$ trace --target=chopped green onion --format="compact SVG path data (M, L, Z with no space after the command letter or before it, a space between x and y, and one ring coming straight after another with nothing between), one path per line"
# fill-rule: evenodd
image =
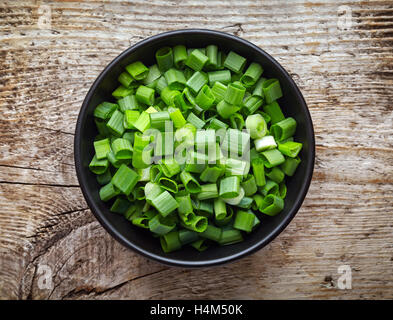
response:
M227 119L232 115L238 111L240 110L240 108L239 106L230 104L224 100L222 100L216 105L217 112L223 119Z
M262 115L258 114L254 114L248 116L245 122L246 126L246 128L250 131L250 135L252 139L259 139L265 136L267 132L267 125Z
M165 217L178 208L179 206L176 200L171 195L168 191L164 191L154 199L152 201L152 205L158 210L161 215Z
M261 187L265 185L266 183L264 172L264 163L262 159L261 158L257 158L252 160L252 166L253 172L257 186Z
M283 181L285 176L284 172L278 167L274 167L272 168L266 168L265 173L266 177L267 177L271 180L276 181L274 182L279 183Z
M127 88L121 85L112 92L112 96L116 98L117 99L119 99L132 94L134 93L134 89L132 88Z
M129 95L117 101L119 105L120 109L123 113L127 110L134 110L139 108L140 107L135 95Z
M208 85L204 85L201 89L196 97L195 101L198 106L205 110L209 109L213 104L215 100L215 98L209 86Z
M123 124L126 129L135 129L134 124L138 119L140 115L139 111L135 110L130 110L126 109L124 115L124 124ZM124 137L124 134L123 135Z
M165 130L165 126L167 121L170 121L170 116L168 111L160 111L162 112L158 112L150 113L150 127L153 128L163 131Z
M188 57L187 50L185 46L183 45L178 45L173 48L173 56L174 64L176 68L181 69L185 66L185 63Z
M200 236L204 238L218 242L219 241L221 237L222 231L221 229L214 226L215 225L208 224L206 228L203 232L199 233Z
M260 211L265 214L272 216L274 216L282 210L284 206L284 202L283 199L277 196L272 194L268 194L263 200L262 204L259 208Z
M179 70L172 68L168 70L167 70L164 75L170 89L173 90L183 90L185 86L186 82L186 79L183 72Z
M221 70L217 71L207 72L209 83L209 85L212 86L217 82L221 82L220 83L225 85L231 82L231 74L229 70Z
M263 99L257 96L252 95L252 96L247 97L243 102L243 109L245 114L248 115L252 114L257 111L259 107L263 104Z
M142 132L144 132L149 128L150 128L151 123L150 122L150 116L148 112L143 111L138 118L133 124L133 126L137 129Z
M98 118L105 120L109 119L115 110L117 110L119 106L116 104L108 102L103 102L97 106L94 110L94 115L97 119Z
M288 176L293 176L297 168L301 161L299 157L295 157L297 158L286 158L284 163L280 166L281 170Z
M256 151L261 152L267 150L274 149L278 146L277 145L273 136L265 136L261 138L254 141Z
M168 110L170 118L173 122L174 126L178 129L182 127L186 124L186 120L185 120L183 115L180 110L181 109L170 107L169 106ZM180 95L179 97L181 97Z
M185 63L187 66L196 71L201 71L202 69L209 59L208 57L199 50L193 50L189 55Z
M197 199L202 200L213 199L218 197L218 194L217 185L214 183L210 184L201 185L201 190L199 194L198 192Z
M131 143L129 140L121 138L116 138L112 143L112 150L114 154L114 156L118 159L131 159L133 150Z
M258 190L255 178L253 175L248 175L246 179L241 183L241 185L245 192L245 195L246 197L251 196L257 192Z
M134 171L128 167L124 164L122 164L113 177L111 181L114 186L116 187L126 195L128 196L131 192L135 186L139 179L139 175Z
M281 153L289 157L293 158L297 157L297 156L302 148L302 144L297 142L288 141L284 143L279 143L278 148Z
M170 69L173 65L173 53L172 48L168 47L163 47L157 51L155 55L158 66L161 71L161 72L165 72Z
M241 230L247 232L251 232L252 229L254 225L255 219L255 215L251 212L246 211L242 210L238 210L236 214L233 226L236 229Z
M104 159L99 160L95 154L89 165L89 170L98 175L105 173L107 171L109 164L109 162L107 158L102 158Z
M285 159L281 152L277 149L270 149L272 150L268 150L261 153L261 157L264 163L264 166L268 168L269 168L280 165L281 164L285 162Z
M194 94L197 94L204 85L207 84L208 80L206 73L198 71L197 71L187 80L186 85Z
M216 166L212 167L206 167L200 176L200 180L204 182L209 182L213 183L217 182L218 178L221 177L224 172L224 169Z
M117 110L116 109L107 123L106 125L108 129L109 129L111 133L117 136L122 136L125 130L123 123L124 121L124 117L123 113Z
M217 69L217 68L219 65L219 57L220 59L218 52L218 47L215 45L209 45L206 47L206 51L205 53L208 58L208 60L206 64L206 68L210 69L209 70L213 69Z
M190 112L187 118L187 121L193 125L198 129L202 129L205 125L205 122L194 114L195 113Z
M221 245L227 245L237 243L243 241L243 239L241 231L234 229L230 228L232 229L223 230L222 233L219 243Z
M125 68L128 73L136 80L142 80L146 78L148 74L149 70L142 62L138 61L137 62L131 63L132 64L126 66Z
M138 87L138 88L135 95L137 100L138 101L143 103L147 105L152 105L154 102L154 98L155 90L145 86L142 85Z
M289 117L281 121L274 124L270 127L270 131L274 137L276 141L282 141L289 138L293 136L296 130L296 126L297 126L295 118Z
M135 79L128 73L127 72L123 72L119 75L118 80L123 86L127 88L134 87L136 83Z
M215 101L214 101L216 104L223 100L228 87L220 82L216 81L213 86L212 85L211 91L215 98Z
M108 201L119 194L121 192L112 184L114 183L109 182L109 183L105 185L102 187L101 188L99 192L100 199L105 202Z
M271 103L266 105L263 107L263 111L268 114L271 118L271 123L274 124L281 121L285 119L285 118L278 103L275 101Z
M169 87L165 87L161 92L160 95L162 99L167 106L173 106L176 98L176 96L181 95L181 92L177 90L173 90L168 86Z
M263 93L266 100L266 103L269 104L278 99L282 97L282 93L280 85L278 79L270 79L268 80L263 82L262 86L263 90Z
M228 68L229 69L235 73L240 73L243 69L246 63L246 59L243 57L232 51L230 51L226 58L224 62L224 67Z
M219 191L220 189L219 196L222 198L233 198L239 195L240 189L240 180L238 176L231 176L226 178L225 178L220 181L220 186Z
M261 65L257 63L253 62L249 66L246 71L243 75L240 80L246 87L250 87L254 85L258 80L262 74L263 73L263 69Z
M246 89L242 86L240 82L236 82L228 84L224 99L226 102L232 105L241 105L244 96L246 91Z
M180 249L181 247L181 243L179 239L179 235L178 231L172 231L160 237L160 243L162 248L165 253L169 253Z
M95 155L98 160L100 160L106 158L108 153L111 151L110 145L110 141L108 138L100 140L94 142Z
M194 178L192 174L186 171L182 171L180 174L180 178L186 190L191 193L198 193L202 190L200 185L198 181Z

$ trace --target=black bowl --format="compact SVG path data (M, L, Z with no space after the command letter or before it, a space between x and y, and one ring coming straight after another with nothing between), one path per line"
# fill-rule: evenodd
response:
M262 248L275 238L288 224L293 218L299 209L304 199L310 184L314 167L315 147L313 125L307 106L301 93L292 79L279 63L264 51L250 42L229 34L215 31L199 29L190 29L167 32L149 38L138 43L126 50L111 62L98 77L90 89L81 108L76 127L74 151L76 170L80 185L85 198L93 213L106 230L116 239L127 247L147 257L165 264L186 267L203 267L216 265L235 260L250 254ZM279 79L284 96L278 100L285 115L295 118L298 124L295 139L303 143L303 148L300 154L302 161L293 177L287 179L288 191L283 211L275 217L262 217L261 224L257 231L246 236L244 241L240 243L221 247L213 247L203 252L198 252L192 248L184 248L179 251L167 254L162 251L158 240L145 231L135 227L122 216L110 212L107 205L99 199L99 185L94 174L89 171L88 166L90 161L94 154L93 140L97 133L93 117L93 110L101 101L112 101L111 93L117 86L117 77L123 71L124 67L134 61L141 60L147 65L153 64L156 50L164 46L173 46L181 43L189 47L204 47L210 44L215 44L225 51L232 50L252 61L260 63L264 68L264 77L274 77Z

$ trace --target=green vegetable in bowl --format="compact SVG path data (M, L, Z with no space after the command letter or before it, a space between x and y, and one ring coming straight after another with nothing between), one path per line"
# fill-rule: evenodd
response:
M105 101L95 107L94 116L99 134L94 140L94 155L88 168L95 174L100 185L99 196L102 201L111 202L110 211L121 214L135 226L149 230L153 236L159 238L163 251L167 253L188 245L200 251L206 250L210 244L228 245L242 241L247 234L256 230L263 222L262 217L273 216L282 211L287 190L285 182L286 177L292 177L301 161L298 155L302 148L302 144L293 140L297 123L293 117L285 117L277 100L283 96L278 78L262 78L263 68L258 62L247 63L247 59L232 51L226 53L213 44L205 48L189 49L182 45L164 47L155 52L156 64L148 67L141 61L136 61L126 66L124 71L118 76L119 85L113 92L114 101Z

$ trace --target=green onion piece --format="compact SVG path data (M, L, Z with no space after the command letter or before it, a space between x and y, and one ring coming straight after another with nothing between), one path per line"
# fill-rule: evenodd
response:
M212 86L217 82L221 82L220 83L225 85L231 82L231 74L229 70L219 70L217 71L207 72L209 83L209 85Z
M193 113L191 111L187 118L187 121L193 125L198 129L202 129L205 125L205 122Z
M175 196L175 198L179 205L178 210L179 215L183 216L187 216L189 214L193 212L193 206L191 200L190 193L180 192ZM182 221L186 222L185 220Z
M226 203L220 198L218 198L214 200L214 209L215 219L219 221L224 219L227 215Z
M275 181L271 180L267 180L265 185L260 189L260 192L265 196L269 194L278 195L279 191L279 187L277 183Z
M133 189L132 193L133 195L133 199L140 200L144 200L145 198L144 186L137 186ZM140 179L139 181L141 181Z
M179 206L177 202L171 195L168 191L164 191L154 199L153 199L151 204L158 210L161 215L165 217L178 208Z
M181 249L181 243L179 239L179 235L178 231L172 231L160 237L160 243L162 248L165 253L168 253Z
M134 123L133 126L137 129L142 132L145 132L149 127L150 129L150 114L145 111L143 111L138 118Z
M198 153L193 151L189 153L188 152L187 159L185 169L188 172L199 173L203 172L203 171L207 165L208 161L208 157L204 154Z
M112 92L112 96L116 98L117 99L119 99L132 94L134 93L134 89L132 88L127 88L121 85Z
M153 182L157 182L162 175L163 173L160 165L155 165L151 167L150 172L150 181Z
M137 90L135 95L137 100L147 105L152 105L154 102L154 98L155 90L145 86L141 85L140 85Z
M145 195L146 202L150 204L152 203L153 199L154 199L163 192L163 190L160 186L160 185L156 183L155 183L150 182L146 183L144 191Z
M129 208L131 204L127 199L120 196L116 198L110 209L111 212L122 214L125 214Z
M164 76L161 76L157 81L155 90L160 94L161 94L163 89L165 89L168 85Z
M193 94L197 94L204 85L207 84L208 80L206 73L198 71L197 71L187 80L186 85L193 93Z
M278 79L271 79L264 81L262 85L264 96L267 104L269 104L278 99L282 97L282 93L279 81Z
M107 122L101 119L95 118L94 121L96 125L97 129L99 133L102 137L108 136L112 134L109 129L106 125Z
M193 50L189 55L185 63L187 66L196 71L201 71L202 69L209 59L208 57L199 50Z
M173 230L176 226L176 224L173 220L168 218L168 217L165 218L158 214L149 220L149 227L150 231L154 233L162 236L168 233Z
M252 95L252 96L247 97L243 102L243 109L245 114L248 115L255 113L258 109L263 103L263 99L257 96Z
M169 191L173 193L177 193L179 191L179 187L176 182L176 181L173 180L165 177L161 177L158 181L161 187L162 188Z
M262 115L258 114L252 114L254 115L250 115L246 118L245 125L246 123L246 128L250 131L250 135L252 139L259 139L265 136L267 132L267 125Z
M139 108L140 107L135 95L129 95L117 101L119 105L120 109L123 113L127 110L134 110Z
M251 212L246 211L242 210L238 210L236 214L233 226L236 229L241 230L247 232L251 232L252 229L254 225L255 219L255 215Z
M253 175L248 175L246 179L241 183L241 185L245 192L245 196L247 197L252 195L256 193L258 190L255 178Z
M293 136L296 130L296 126L297 126L295 118L289 117L281 121L272 125L270 128L270 131L274 137L276 141L282 141L289 138Z
M284 202L283 199L277 196L272 194L268 194L263 200L262 204L259 209L261 212L270 216L274 216L280 212L281 212L284 206Z
M130 110L126 109L124 115L124 124L123 124L126 129L135 129L134 124L138 119L140 115L139 111L135 110ZM124 137L124 134L123 135Z
M217 182L218 178L221 177L224 172L224 169L220 167L215 166L213 167L206 167L204 171L202 172L200 176L200 180L204 182L209 182L213 183Z
M174 147L173 134L172 130L168 132L158 132L155 137L154 148L154 156L157 158L161 158L162 156L166 156L173 155Z
M130 64L125 67L126 71L136 80L142 80L146 78L148 74L149 70L142 62L138 61L135 62Z
M256 151L261 152L267 150L274 149L278 146L277 145L273 136L265 136L261 138L254 141Z
M217 112L223 119L227 119L232 115L238 111L240 110L240 108L239 106L230 104L224 100L222 100L216 105Z
M106 158L108 153L111 151L110 145L110 141L108 138L100 140L94 142L95 155L98 160L100 160Z
M228 103L232 105L241 105L243 98L245 94L246 90L240 83L241 82L233 82L235 83L230 83L227 88L224 98L224 100Z
M125 130L123 123L124 121L124 117L123 113L117 110L116 109L107 123L106 125L110 132L116 136L122 136Z
M104 159L99 160L95 154L89 165L89 167L90 171L98 175L101 174L105 173L107 171L109 164L109 162L107 158L102 158Z
M270 116L271 120L271 124L274 124L281 121L285 119L285 118L278 103L275 101L271 103L266 105L263 107L263 111Z
M156 63L148 68L148 72L146 77L142 81L144 85L149 86L151 85L158 80L161 76L161 72L158 67Z
M263 73L263 69L261 65L257 63L253 62L249 66L246 71L243 75L240 80L246 87L250 87L254 85L258 80L262 74Z
M199 233L205 231L207 227L208 223L208 219L206 217L202 216L193 215L193 217L186 226L186 228Z
M213 118L209 123L208 128L210 128L216 130L223 129L227 129L228 127L228 125L222 121L216 118Z
M213 199L218 197L218 192L217 185L214 183L210 184L207 184L201 185L201 190L199 194L198 192L197 199L202 200Z
M120 138L116 138L112 143L112 150L114 154L114 156L118 159L131 159L132 157L132 153L133 149L130 141L126 139Z
M186 171L182 171L180 174L180 178L186 190L191 193L198 193L202 190L200 185L198 181L192 175L192 174Z
M128 167L124 164L122 164L118 170L116 172L111 181L113 185L126 195L128 196L131 192L135 186L139 179L139 175L133 170Z
M177 161L173 158L164 158L166 159L162 159L160 164L162 171L166 177L170 178L171 177L181 172L180 166Z
M178 129L182 127L186 124L186 120L185 120L181 111L177 108L170 107L168 110L170 118L173 122L175 128ZM181 97L180 95L179 97Z
M281 153L289 157L293 158L297 157L297 156L302 148L302 143L288 141L284 143L279 143L278 148Z
M136 83L135 79L128 73L127 72L123 72L119 75L118 80L124 87L129 88L134 87Z
M111 172L108 168L104 173L100 174L97 175L97 181L100 185L104 185L110 182L112 177Z
M118 109L119 106L116 104L108 102L103 102L97 106L94 110L94 116L103 120L106 120L110 118L114 111Z
M215 98L215 101L214 101L216 104L223 100L228 87L220 82L216 81L212 87L211 90L212 93Z
M183 45L178 45L173 48L173 56L174 64L176 68L181 69L185 66L185 61L187 60L188 56L186 47Z
M264 164L262 159L260 158L255 158L257 159L253 159L251 164L252 166L253 172L257 186L261 187L265 185L266 183L264 172Z
M228 230L223 230L222 233L221 238L219 242L220 245L227 245L237 243L243 241L242 232L236 229L226 229Z
M115 168L119 168L121 165L122 164L128 164L132 161L129 159L117 159L114 154L112 150L107 154L107 157L109 161Z
M160 96L167 106L171 106L174 105L175 100L176 96L181 95L181 92L177 90L173 90L168 87L170 86L168 86L161 91Z
M220 186L219 191L220 189L219 196L222 198L233 198L238 196L240 191L240 180L238 176L233 176L222 179L220 182Z
M278 196L283 199L286 197L287 193L287 188L284 181L279 184L279 191Z
M217 69L219 64L219 58L220 58L218 54L218 46L214 45L209 45L206 47L206 51L205 53L208 58L208 60L206 64L206 68L210 70Z
M191 243L190 245L194 248L200 252L202 252L204 251L209 247L207 243L206 245L206 239L200 239L196 241Z
M285 159L281 152L277 149L270 149L272 150L268 150L261 153L261 159L263 160L265 168L270 168L276 166L277 166L285 162Z
M163 47L158 50L155 55L158 66L161 72L165 72L171 68L172 68L173 64L173 53L172 48L168 47Z
M208 85L204 85L201 89L196 97L195 101L198 106L205 110L209 109L213 104L215 100L215 98L209 86Z
M208 130L200 130L196 132L195 139L195 145L197 152L204 153L208 151L207 155L211 157L212 153L216 151L216 144L215 146L216 140L215 131L211 129L206 129Z
M228 176L240 176L240 178L243 176L247 175L250 169L250 162L245 160L231 158L227 158L225 161L225 175Z
M244 197L245 195L244 189L241 187L240 187L238 195L232 198L226 198L222 199L228 204L231 205L235 205L235 206L239 204Z
M297 168L301 161L299 157L295 157L297 158L286 158L284 163L280 166L281 170L288 176L293 176Z
M105 185L102 187L101 188L99 192L100 199L105 202L108 201L119 194L121 192L112 184L114 183L110 182L109 183Z
M168 111L160 111L162 112L158 112L150 113L150 127L153 128L163 131L165 130L165 125L167 121L170 121L170 116Z
M224 67L228 68L229 69L235 73L240 73L243 69L246 63L246 59L243 57L232 51L230 51L226 58L224 62Z
M263 87L263 83L268 79L264 78L260 78L256 83L254 87L254 90L252 91L252 95L255 96L262 98L264 98Z
M218 242L220 240L222 232L222 229L215 227L214 225L208 224L204 232L199 233L200 236L204 238Z
M284 172L278 167L274 167L272 168L266 168L265 174L269 179L274 181L277 183L279 183L283 181L285 176Z
M227 131L221 146L222 151L224 152L228 152L230 156L236 155L242 155L248 151L250 146L250 137L249 133L235 129L230 128Z
M200 213L198 214L208 217L212 216L214 211L213 208L213 203L209 201L201 201L197 199L196 199L191 203L193 203L193 207Z
M137 172L140 177L139 181L143 181L145 182L150 181L150 174L151 168L150 166L147 168L137 169Z
M183 72L179 70L172 68L168 70L167 70L164 75L170 89L173 90L183 90L185 86L186 82L186 79Z
M245 122L242 115L241 115L237 113L231 115L229 119L231 124L231 127L234 129L242 130L244 128Z
M248 197L244 196L246 197L243 197L242 199L237 206L244 209L250 209L254 200L252 199L254 198Z
M183 230L179 230L179 239L182 245L184 245L195 242L196 241L199 239L199 236L197 232L185 229L181 229Z

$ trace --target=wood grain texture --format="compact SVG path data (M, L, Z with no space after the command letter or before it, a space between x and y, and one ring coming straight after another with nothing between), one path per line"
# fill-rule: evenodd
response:
M393 1L383 1L283 0L277 1L174 1L166 0L142 1L41 1L8 0L0 2L0 295L2 299L119 299L275 298L315 298L322 299L393 298ZM167 267L147 260L127 250L111 238L93 217L82 196L75 174L73 160L73 135L78 112L89 87L105 66L122 51L140 40L157 33L181 28L208 28L232 33L251 41L275 57L291 74L303 92L313 118L317 148L315 172L309 192L302 208L286 230L263 250L238 262L205 270L187 270ZM339 265L349 265L352 270L352 290L340 290L337 285ZM52 272L50 289L42 289L43 266ZM352 23L343 27L342 11L349 9ZM51 20L43 19L49 7Z

